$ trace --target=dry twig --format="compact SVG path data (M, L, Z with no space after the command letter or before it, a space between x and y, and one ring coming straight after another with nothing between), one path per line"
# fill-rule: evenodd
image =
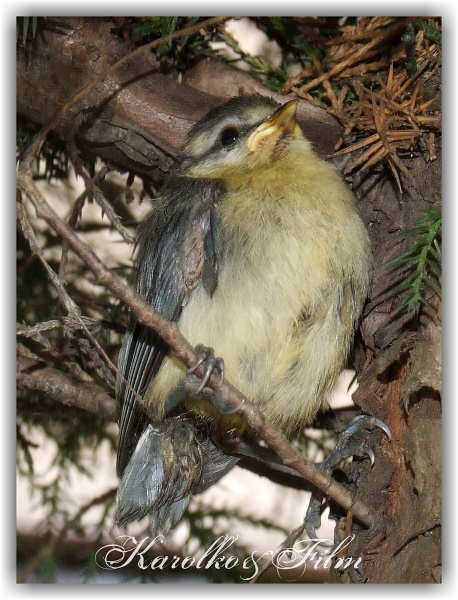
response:
M386 162L396 182L398 189L402 192L400 173L406 178L415 190L416 185L400 156L400 151L409 154L419 147L428 149L429 161L436 157L434 141L435 135L440 129L440 114L431 110L436 98L424 99L423 82L438 72L439 66L440 47L426 39L422 29L417 32L415 40L416 73L409 77L405 68L407 55L406 44L399 42L399 36L414 18L376 17L359 17L355 25L344 25L339 28L340 34L324 43L325 57L320 61L312 59L310 66L287 81L283 89L320 106L336 117L345 129L344 138L348 145L342 149L343 139L333 157L365 149L362 153L347 164L346 171L369 169L382 161ZM319 101L309 93L320 85L325 93ZM356 98L347 102L350 87ZM353 143L348 144L348 137L353 132ZM379 76L387 69L385 81ZM307 78L312 79L301 86L301 82ZM338 91L344 78L347 83ZM385 48L390 48L389 54L385 53ZM398 46L392 46L397 38Z
M27 217L25 207L22 202L20 194L18 194L18 213L23 233L30 245L32 252L37 255L44 266L57 292L59 299L70 317L77 321L87 337L93 345L104 364L108 365L112 372L117 373L118 369L114 364L100 345L98 341L88 328L81 315L81 310L69 295L64 284L44 258L31 225Z
M58 403L78 408L102 418L115 421L117 417L117 402L96 384L79 380L52 367L37 368L31 371L22 368L22 361L19 355L17 362L18 367L17 380L19 386L25 389L42 392Z
M69 145L73 164L76 174L82 176L86 189L86 194L92 194L95 200L102 209L102 217L106 215L111 224L128 244L134 244L135 238L130 232L122 223L120 218L116 213L113 207L106 198L98 183L102 181L110 169L105 166L98 172L94 178L90 177L83 165L79 157L75 144L72 140ZM79 208L78 202L71 216L77 212Z

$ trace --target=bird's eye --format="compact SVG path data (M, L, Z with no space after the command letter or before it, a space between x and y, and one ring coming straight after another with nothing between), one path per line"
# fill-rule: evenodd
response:
M221 144L227 148L232 146L238 141L239 135L238 130L234 127L227 127L222 131L221 136Z

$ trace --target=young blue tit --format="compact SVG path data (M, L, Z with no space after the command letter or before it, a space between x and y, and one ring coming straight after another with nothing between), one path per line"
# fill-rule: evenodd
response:
M210 347L224 359L224 376L288 435L310 423L321 408L325 407L330 393L347 360L356 327L368 292L371 254L367 232L355 208L353 197L336 168L318 157L296 121L296 100L280 106L265 97L240 97L214 109L190 131L180 172L169 179L141 231L137 271L137 290L160 314L177 323L185 337L199 348L210 373L214 367L222 371L222 361L215 359ZM121 405L120 432L117 467L121 480L117 500L117 519L122 525L150 514L154 529L165 533L179 521L192 495L205 490L236 464L237 458L224 451L218 440L225 437L242 438L245 427L238 416L222 414L201 390L188 386L190 375L154 332L135 322L124 339L120 355L117 397Z

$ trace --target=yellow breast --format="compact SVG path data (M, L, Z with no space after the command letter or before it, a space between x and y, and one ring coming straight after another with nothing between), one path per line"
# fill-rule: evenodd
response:
M286 160L251 177L227 180L227 193L221 204L220 217L224 249L218 275L218 285L211 299L201 285L195 289L179 320L179 328L192 345L200 343L214 348L216 355L224 358L226 377L252 401L260 404L269 418L288 429L304 424L314 417L344 365L353 335L355 321L358 317L367 292L370 255L367 233L353 206L352 197L334 168L320 160L307 148L305 157L298 142L297 152ZM150 412L160 414L166 398L185 376L185 370L175 359L167 357L145 396L145 404ZM215 417L215 411L208 407L208 413Z

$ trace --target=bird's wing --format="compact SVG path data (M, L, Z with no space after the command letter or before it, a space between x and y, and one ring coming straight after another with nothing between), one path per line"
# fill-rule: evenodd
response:
M136 285L138 293L157 311L171 321L177 321L189 296L200 281L211 296L217 285L217 272L218 240L216 216L216 206L222 191L219 183L179 177L170 180L155 208L144 224L140 235ZM124 338L118 361L118 374L116 388L116 396L120 405L120 431L117 461L117 473L121 476L143 432L149 423L139 400L145 392L151 380L157 373L167 352L167 346L153 331L134 320Z

